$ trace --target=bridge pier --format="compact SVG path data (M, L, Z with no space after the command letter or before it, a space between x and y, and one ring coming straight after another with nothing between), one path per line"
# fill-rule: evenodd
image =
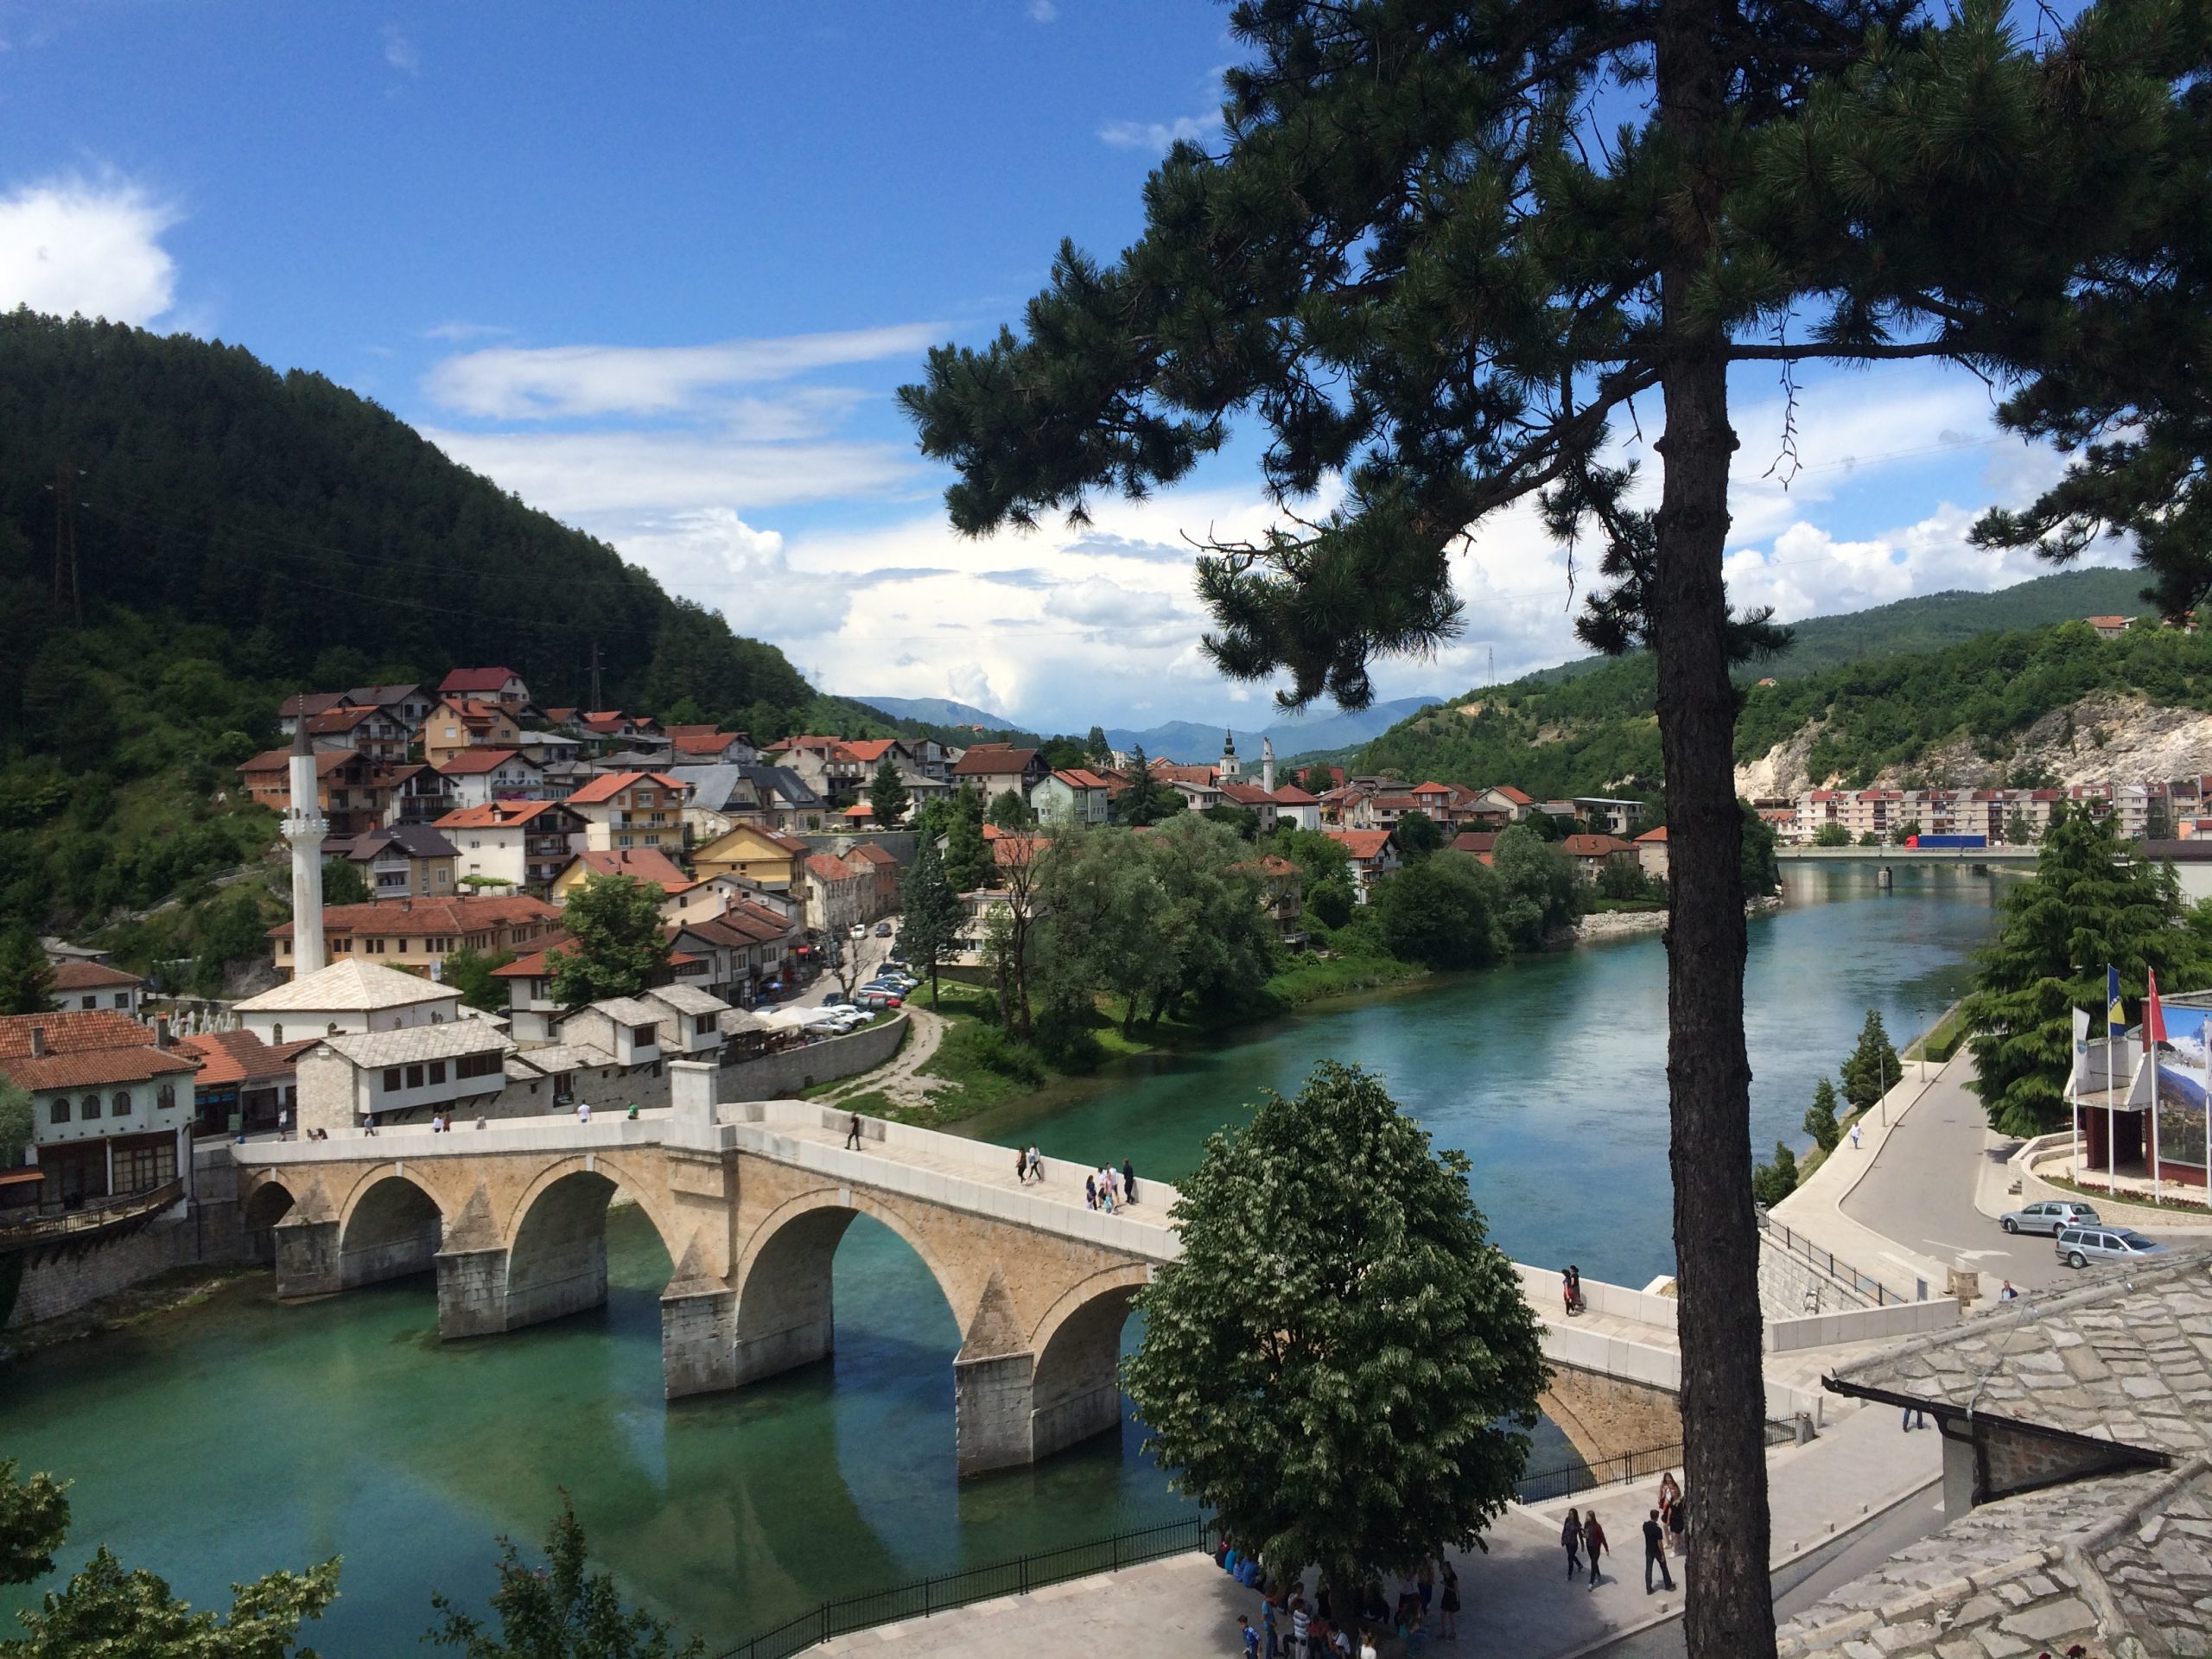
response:
M1034 1462L1039 1455L1033 1439L1035 1355L1022 1352L954 1361L957 1471L961 1478Z
M499 1248L440 1251L435 1257L440 1338L444 1341L499 1333L510 1329L507 1292L508 1250Z
M273 1237L276 1294L280 1300L292 1300L335 1293L344 1287L340 1273L340 1224L335 1220L313 1220L289 1218L278 1221L270 1230Z
M671 1400L698 1394L723 1391L738 1386L736 1327L738 1302L737 1293L715 1286L667 1291L661 1299L663 1336L664 1397Z

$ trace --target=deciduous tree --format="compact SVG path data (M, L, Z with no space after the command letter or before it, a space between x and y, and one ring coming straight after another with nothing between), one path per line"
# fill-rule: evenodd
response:
M495 976L496 970L517 960L513 952L504 950L488 953L464 947L448 955L441 966L442 982L460 992L463 1001L471 1007L491 1013L503 1013L510 1007L511 998L505 983Z
M646 988L666 965L671 950L659 911L659 890L625 875L593 876L570 894L561 918L575 943L548 952L552 998L564 1006L574 1007L603 997L630 996Z
M1491 871L1466 854L1444 852L1395 873L1379 882L1370 899L1385 944L1392 956L1440 969L1484 967L1503 952L1496 881Z
M1325 1062L1294 1098L1268 1094L1245 1129L1213 1135L1198 1169L1182 1181L1176 1214L1183 1250L1138 1296L1146 1334L1124 1376L1158 1459L1180 1488L1217 1513L1223 1529L1286 1579L1316 1563L1343 1599L1370 1573L1408 1569L1440 1548L1469 1548L1512 1498L1545 1375L1535 1317L1468 1192L1465 1154L1433 1152L1427 1134L1401 1112L1378 1080L1357 1069Z
M322 891L324 901L328 906L352 905L369 902L372 895L360 867L345 856L332 855L322 860Z
M1440 827L1426 812L1418 808L1403 812L1395 826L1396 839L1402 855L1410 862L1427 857L1443 845L1444 838Z

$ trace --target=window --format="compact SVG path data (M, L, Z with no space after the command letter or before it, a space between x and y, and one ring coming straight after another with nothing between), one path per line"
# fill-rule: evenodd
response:
M133 1109L133 1097L128 1090L118 1090L111 1097L111 1115L118 1118L131 1115Z
M503 1071L503 1056L496 1050L459 1057L454 1065L454 1075L458 1078L497 1075Z
M272 1043L281 1044L283 1040L283 1028L281 1023L274 1023L271 1028L272 1033L271 1039Z
M79 1115L82 1121L93 1121L101 1116L101 1106L98 1095L87 1094L79 1102Z
M438 1085L446 1083L446 1064L442 1061L434 1061L429 1064L428 1073L428 1080L430 1084Z
M49 1122L55 1124L67 1123L71 1119L71 1103L66 1096L58 1096L51 1102L49 1111Z
M657 1025L640 1025L630 1028L630 1037L633 1046L654 1046L657 1042Z
M162 1111L173 1109L176 1103L175 1086L168 1084L162 1084L156 1090L156 1109Z
M397 1092L401 1086L402 1072L398 1067L385 1068L383 1074L382 1090L386 1093Z
M420 1064L406 1066L406 1087L410 1090L418 1089L423 1086L424 1081L423 1067Z
M81 999L80 1006L83 1010L94 1010L97 1006L97 995L86 995Z
M115 996L115 1007L120 1009L127 1009L130 1002L130 992L118 992Z

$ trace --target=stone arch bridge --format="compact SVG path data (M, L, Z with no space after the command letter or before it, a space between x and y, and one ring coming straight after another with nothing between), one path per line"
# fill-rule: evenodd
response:
M940 1286L963 1338L955 1363L957 1465L963 1475L1027 1463L1119 1424L1119 1338L1132 1294L1179 1246L1166 1217L1173 1190L1142 1181L1136 1209L1111 1216L1084 1206L1082 1168L1050 1163L1044 1184L1018 1185L1008 1150L929 1131L864 1119L860 1148L847 1148L848 1112L792 1100L716 1105L711 1065L673 1062L671 1108L581 1124L572 1118L507 1119L441 1134L417 1128L235 1147L245 1227L275 1262L279 1295L302 1298L435 1269L441 1335L450 1339L510 1331L596 1306L606 1298L605 1214L618 1192L634 1200L658 1232L675 1268L662 1300L664 1382L668 1398L738 1387L828 1357L834 1344L830 1269L838 1243L855 1215L871 1215L906 1240Z

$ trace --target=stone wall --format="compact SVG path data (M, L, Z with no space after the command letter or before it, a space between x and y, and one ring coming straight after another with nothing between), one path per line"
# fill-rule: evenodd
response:
M886 1063L898 1052L909 1023L903 1014L858 1031L752 1061L721 1067L717 1077L716 1099L721 1102L747 1102L791 1097L813 1084L854 1076Z
M156 1220L135 1233L41 1261L26 1271L7 1326L10 1329L77 1311L97 1299L119 1292L166 1270L199 1262L200 1228L197 1217L189 1214L181 1218Z
M1636 1465L1619 1472L1639 1475L1680 1468L1681 1420L1678 1396L1672 1392L1554 1363L1548 1387L1540 1398L1540 1406L1594 1471L1610 1460L1624 1460ZM1648 1469L1642 1465L1655 1458L1658 1466Z
M1806 1258L1763 1236L1760 1247L1758 1280L1762 1313L1770 1319L1792 1319L1871 1306L1872 1299L1821 1271Z

